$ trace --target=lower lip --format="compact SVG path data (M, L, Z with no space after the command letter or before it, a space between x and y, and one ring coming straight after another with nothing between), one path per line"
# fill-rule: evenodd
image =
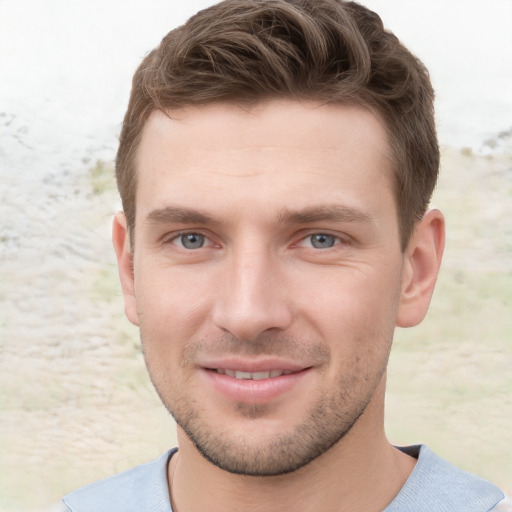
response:
M306 369L287 375L265 379L256 380L246 379L237 379L224 374L220 374L213 370L202 369L202 372L213 388L229 399L234 401L253 404L260 404L271 401L291 391L305 379L310 373L311 369L306 367Z

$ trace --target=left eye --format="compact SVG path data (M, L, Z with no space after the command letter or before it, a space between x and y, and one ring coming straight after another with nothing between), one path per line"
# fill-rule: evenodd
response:
M339 242L339 238L333 235L322 233L318 233L311 235L305 239L313 248L320 249L326 249L330 248L334 246Z
M174 241L183 247L183 248L191 250L196 249L202 248L205 244L206 240L205 236L199 233L188 233L178 236Z

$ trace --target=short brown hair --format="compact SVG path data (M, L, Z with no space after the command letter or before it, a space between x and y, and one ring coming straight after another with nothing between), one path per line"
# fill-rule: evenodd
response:
M340 0L226 0L196 14L185 24L167 34L159 46L148 54L135 73L128 109L124 119L116 161L116 177L130 233L134 232L135 218L137 170L136 155L146 120L153 110L167 111L187 106L226 101L244 104L279 98L362 105L377 113L385 123L394 160L394 183L402 250L406 247L416 221L425 213L438 176L439 152L435 128L433 102L434 94L426 67L386 29L378 15L357 3Z

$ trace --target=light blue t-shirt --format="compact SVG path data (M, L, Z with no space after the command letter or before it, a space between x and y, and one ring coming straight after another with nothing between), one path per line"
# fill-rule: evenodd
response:
M489 512L504 498L504 494L494 485L478 477L460 470L436 455L424 444L400 449L418 459L416 466L401 490L392 503L382 512ZM168 490L167 477L167 464L176 449L167 452L155 461L140 465L132 469L81 488L64 497L63 501L70 512L172 512Z

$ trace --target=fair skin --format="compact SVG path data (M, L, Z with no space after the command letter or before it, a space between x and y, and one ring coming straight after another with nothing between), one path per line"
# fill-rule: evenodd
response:
M416 461L389 445L383 427L386 368L394 327L418 324L426 314L439 268L444 242L444 222L440 211L429 211L417 226L405 252L401 252L389 150L385 130L376 115L360 108L279 100L244 109L227 103L171 112L171 118L155 111L147 121L138 155L137 211L133 253L123 213L115 217L113 231L128 319L140 327L145 359L153 382L161 398L178 423L179 452L169 463L170 492L175 512L260 510L301 511L381 511L393 500L412 470Z

